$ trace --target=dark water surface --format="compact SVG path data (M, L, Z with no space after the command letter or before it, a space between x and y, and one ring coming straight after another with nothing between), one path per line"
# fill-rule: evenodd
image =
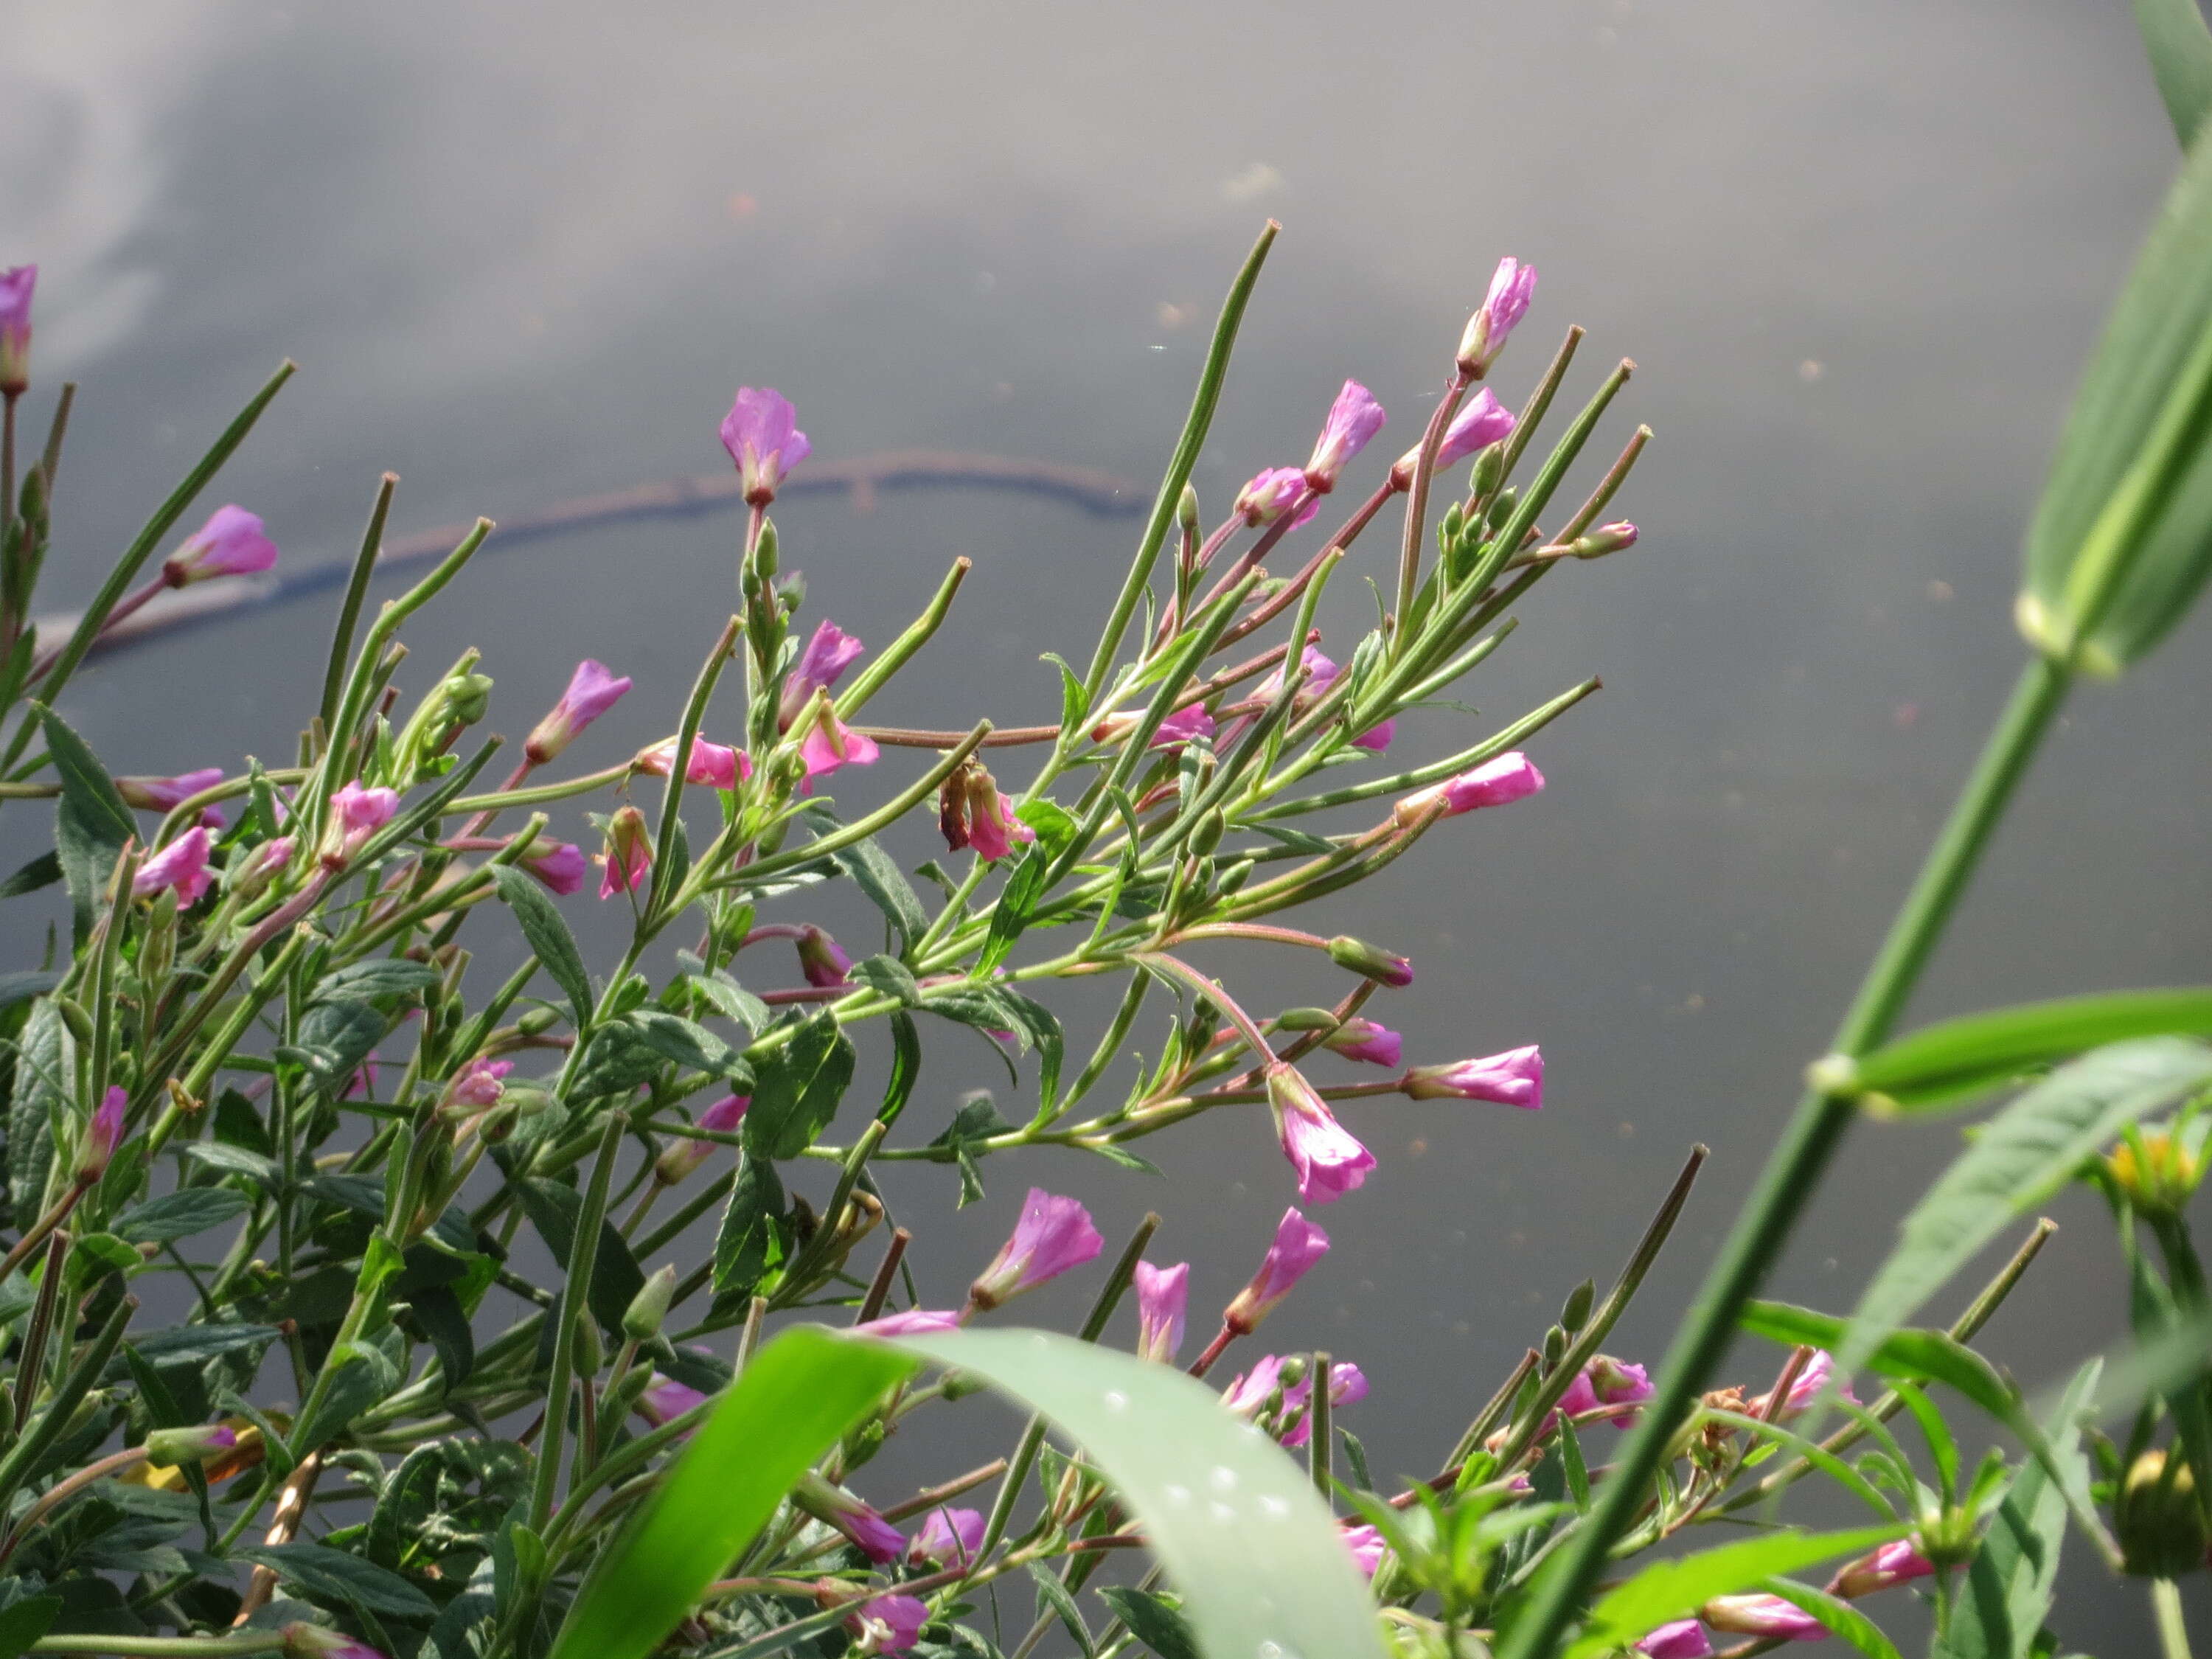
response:
M1660 1346L1894 905L2021 657L2008 621L2019 535L2074 375L2176 160L2123 4L1574 0L1550 6L76 6L40 19L0 70L0 256L42 263L38 374L85 382L64 482L53 603L79 601L149 507L282 356L304 366L214 496L258 509L293 560L343 551L384 467L401 472L401 531L719 465L714 425L741 380L789 393L824 459L916 444L1082 464L1151 483L1173 441L1218 296L1263 216L1284 222L1197 484L1214 514L1258 465L1299 461L1339 380L1364 379L1393 412L1384 455L1413 442L1492 262L1511 252L1541 267L1538 307L1498 377L1516 398L1567 322L1589 327L1578 385L1622 354L1641 366L1610 430L1658 429L1623 505L1645 532L1632 555L1559 574L1467 694L1485 713L1407 720L1397 754L1443 753L1593 672L1607 689L1540 739L1540 799L1453 825L1328 919L1415 957L1422 976L1386 1010L1422 1060L1541 1042L1551 1066L1546 1112L1385 1100L1346 1112L1382 1161L1364 1189L1322 1216L1338 1248L1267 1335L1358 1359L1375 1394L1346 1416L1384 1469L1425 1469L1576 1280L1613 1272L1692 1140L1716 1152L1674 1251L1611 1346L1647 1358ZM2124 686L2081 694L1915 1004L1924 1017L2033 994L2206 977L2212 626L2200 616ZM1051 500L948 491L793 503L778 516L811 608L880 644L963 553L977 567L951 623L908 680L915 723L1048 720L1058 705L1042 649L1085 655L1136 532ZM734 517L623 526L483 556L412 638L416 681L476 643L499 683L492 726L519 737L586 653L636 677L640 690L573 757L603 765L663 730L733 595ZM1168 1218L1156 1253L1196 1262L1194 1326L1244 1277L1292 1189L1258 1108L1158 1142L1166 1182L1046 1153L995 1167L987 1204L952 1218L944 1170L902 1182L924 1285L951 1294L988 1252L1029 1180L1082 1193L1111 1237L1154 1206ZM319 681L330 601L242 616L107 659L72 687L66 710L118 771L283 757ZM1943 1126L1861 1130L1772 1281L1780 1295L1845 1305L1955 1139ZM2048 1379L2119 1330L2116 1249L2097 1212L2067 1200L2060 1234L1990 1342L2025 1378ZM1326 1000L1332 977L1250 950L1211 960L1257 1004ZM910 1123L926 1133L994 1064L957 1035L937 1046ZM2116 1653L2148 1643L2136 1598L2075 1608L2070 1640ZM44 835L43 809L9 809L0 838L20 858ZM1357 583L1338 584L1332 639L1358 626ZM7 954L36 949L19 904ZM841 898L821 918L866 933Z

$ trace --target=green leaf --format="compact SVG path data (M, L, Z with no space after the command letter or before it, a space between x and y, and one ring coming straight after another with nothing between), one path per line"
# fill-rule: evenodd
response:
M738 1053L708 1029L673 1014L645 1008L628 1016L628 1022L637 1030L646 1044L663 1057L684 1066L750 1085L752 1070Z
M274 1159L243 1147L216 1141L189 1143L179 1149L180 1156L226 1172L244 1175L264 1189L273 1192L283 1185L281 1170Z
M1837 1361L1844 1372L1855 1369L1890 1330L1903 1323L1984 1246L2063 1188L2082 1164L2127 1127L2212 1080L2212 1049L2179 1038L2153 1038L2100 1049L2063 1068L2029 1090L1993 1117L1905 1218L1899 1244L1863 1292Z
M922 1000L922 993L914 974L903 963L890 956L879 954L855 962L848 970L848 978L894 999L903 1009L919 1006Z
M714 1257L714 1285L718 1297L748 1297L768 1268L775 1264L787 1200L773 1161L748 1153L744 1154L717 1235Z
M79 735L49 708L35 704L40 709L41 722L62 790L62 799L76 805L88 829L117 848L137 836L136 821L109 775Z
M0 975L0 1012L49 993L59 985L63 977L59 972L46 970L23 970Z
M771 1023L770 1010L759 998L720 972L711 975L693 974L686 976L687 984L714 1006L715 1011L744 1026L749 1033L757 1033Z
M1851 1364L1844 1364L1846 1321L1787 1304L1755 1300L1747 1304L1740 1322L1743 1329L1781 1344L1826 1349L1837 1356L1836 1375L1844 1376L1862 1365L1881 1375L1912 1382L1941 1382L2008 1425L2021 1416L2016 1395L1987 1360L1942 1331L1912 1328L1893 1330L1875 1347Z
M986 939L972 972L979 977L988 975L1005 961L1025 929L1044 890L1053 856L1042 836L1025 849L994 905Z
M61 881L64 877L58 853L51 850L32 858L0 883L0 899L11 898L36 891Z
M326 975L313 987L313 1001L336 1001L416 995L434 987L441 981L438 971L426 965L397 957L357 962Z
M289 1045L285 1057L300 1059L319 1085L327 1091L342 1091L357 1075L372 1048L390 1031L393 1019L371 1001L351 1000L343 1001L316 1001L300 1019L296 1044Z
M623 1316L646 1279L627 1242L612 1218L603 1218L590 1287L589 1305L603 1328L619 1330ZM526 1179L513 1183L524 1211L557 1262L568 1262L582 1206L582 1197L572 1188L544 1179Z
M891 1013L886 1021L893 1041L893 1065L882 1102L877 1112L878 1120L888 1125L895 1123L913 1094L922 1061L922 1048L917 1029L910 1015L902 1009Z
M2016 611L2021 631L2045 654L2098 673L2116 674L2149 649L2185 614L2212 567L2212 143L2193 143L2075 396L2027 542L2025 580Z
M586 1027L593 1003L590 984L580 951L558 909L528 872L511 866L491 866L501 898L509 905L534 955L569 1000L574 1025L580 1032Z
M881 1348L844 1340L817 1327L787 1329L762 1348L715 1405L633 1521L602 1557L567 1614L550 1659L645 1659L773 1516L789 1488L890 1387L911 1371L911 1362Z
M1778 1577L1766 1581L1760 1588L1796 1606L1819 1620L1830 1632L1843 1638L1869 1659L1901 1659L1898 1649L1876 1626L1851 1603L1808 1585Z
M158 1368L200 1365L216 1357L261 1350L277 1340L282 1333L272 1327L255 1325L187 1325L156 1331L134 1342L143 1360ZM116 1376L125 1373L126 1368L118 1362L111 1370Z
M64 1605L61 1596L49 1594L28 1596L0 1609L0 1659L15 1659L29 1650L33 1644L46 1634L61 1612Z
M1931 1649L1930 1659L2028 1659L2052 1602L2067 1522L2067 1501L2039 1462L2030 1462L2015 1474L1968 1567L1953 1604L1948 1629ZM2088 1472L2080 1444L2080 1413L2096 1387L2101 1362L2093 1361L2077 1373L2064 1401L2046 1421L2055 1455L2086 1486Z
M1141 1518L1153 1552L1182 1598L1181 1612L1206 1659L1244 1659L1273 1644L1285 1651L1339 1659L1379 1659L1384 1651L1364 1587L1304 1469L1279 1449L1223 1410L1214 1392L1176 1370L1056 1334L1018 1330L968 1330L899 1339L888 1345L987 1381L1054 1421L1082 1446L1125 1504Z
M409 1580L365 1559L316 1543L295 1543L237 1547L232 1553L272 1567L279 1577L324 1605L349 1605L378 1613L427 1620L435 1617L438 1607Z
M833 1119L853 1075L856 1053L833 1014L826 1011L799 1024L787 1044L757 1063L755 1087L742 1131L747 1150L763 1157L783 1160L801 1155Z
M882 910L899 935L902 957L928 929L928 918L919 898L896 863L872 838L837 851L832 855L835 863Z
M1568 1647L1564 1659L1595 1659L1632 1644L1663 1623L1690 1617L1711 1597L1748 1590L1775 1577L1842 1556L1858 1554L1905 1535L1910 1524L1901 1521L1893 1526L1817 1534L1787 1528L1647 1566L1593 1607L1583 1634Z
M1161 1596L1134 1587L1109 1587L1097 1592L1135 1636L1162 1659L1202 1659L1195 1636L1177 1607Z
M669 1057L649 1036L636 1015L599 1024L591 1032L584 1054L569 1079L567 1092L574 1100L588 1100L605 1095L625 1093L650 1080Z
M2212 987L2187 987L2122 992L2015 1006L1944 1022L1896 1040L1857 1060L1853 1067L1856 1087L1891 1100L1903 1111L1915 1112L1995 1088L2021 1075L2098 1048L2126 1040L2168 1035L2212 1036Z
M57 1115L69 1109L69 1096L74 1086L74 1047L58 1006L49 1000L33 1005L17 1046L7 1123L6 1146L9 1200L16 1228L27 1228L40 1213L54 1153L52 1124Z
M2158 88L2181 147L2186 151L2203 125L2206 112L2212 108L2212 35L2196 0L2135 0L2134 11Z

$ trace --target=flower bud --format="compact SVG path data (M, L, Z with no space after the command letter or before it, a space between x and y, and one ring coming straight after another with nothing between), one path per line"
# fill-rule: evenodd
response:
M718 1143L702 1139L688 1138L665 1149L655 1164L655 1178L661 1185L672 1186L687 1178L711 1155ZM735 1133L750 1104L750 1097L732 1094L719 1100L701 1114L696 1127L716 1133Z
M1223 1315L1224 1328L1240 1336L1256 1331L1267 1315L1287 1297L1298 1281L1326 1255L1330 1246L1328 1235L1292 1206L1281 1217L1276 1234L1253 1279L1238 1292Z
M1571 544L1574 557L1587 560L1603 556L1633 546L1638 539L1638 528L1629 521L1619 521L1600 526L1579 538Z
M734 790L741 781L750 777L752 770L750 757L738 749L712 743L695 733L685 772L686 781L725 790ZM679 738L672 737L640 752L631 762L634 771L664 778L672 773Z
M2167 1130L2146 1130L2118 1145L2105 1162L2108 1172L2136 1212L2148 1220L2161 1220L2179 1216L2202 1181L2206 1165L2201 1155L2192 1153L2180 1139Z
M1401 828L1411 828L1442 801L1441 817L1451 817L1482 808L1509 804L1540 792L1546 786L1542 775L1523 753L1512 750L1450 779L1401 799L1394 808L1394 819Z
M1324 1039L1322 1046L1348 1059L1385 1066L1395 1066L1401 1062L1403 1042L1399 1033L1360 1016L1344 1020Z
M1510 256L1499 261L1484 302L1468 322L1457 353L1457 366L1463 374L1476 377L1483 375L1502 351L1514 327L1524 317L1532 301L1538 276L1534 269Z
M852 961L826 931L809 923L794 943L803 975L810 986L822 989L841 988L849 984L848 975Z
M1469 455L1486 451L1510 435L1516 424L1515 414L1504 408L1490 388L1485 386L1461 406L1442 436L1435 462L1437 469L1455 465ZM1394 479L1402 472L1409 487L1419 460L1419 449L1418 445L1400 459L1394 469Z
M1716 1597L1705 1603L1698 1615L1711 1629L1730 1633L1779 1637L1786 1639L1821 1640L1827 1635L1826 1628L1818 1619L1776 1595L1762 1593Z
M1847 1565L1836 1575L1828 1588L1828 1594L1852 1600L1906 1582L1935 1574L1936 1565L1909 1540L1899 1540L1881 1546L1870 1555Z
M100 1105L96 1109L80 1140L76 1173L78 1184L88 1187L99 1181L106 1171L123 1138L128 1094L121 1086L108 1087Z
M606 834L606 852L599 859L605 867L599 896L603 901L618 892L634 892L645 881L652 862L650 832L642 814L633 805L624 805L611 816Z
M1178 499L1177 510L1178 526L1182 537L1195 542L1200 533L1200 503L1194 488L1186 482Z
M449 1079L439 1108L449 1115L465 1118L501 1103L504 1090L503 1079L514 1068L514 1061L473 1058Z
M964 1566L975 1559L987 1529L983 1513L975 1509L942 1506L929 1511L908 1553L908 1560L917 1565L927 1561L939 1567Z
M333 1629L304 1622L296 1622L282 1626L284 1659L386 1659L378 1650Z
M1408 1070L1400 1082L1402 1091L1413 1099L1449 1097L1485 1101L1534 1111L1541 1107L1544 1063L1540 1047L1530 1045L1494 1055Z
M295 837L280 836L262 844L234 867L228 878L230 891L243 899L255 896L267 887L289 867L295 847Z
M217 508L198 532L164 562L163 575L170 586L180 587L218 576L259 573L276 563L279 550L265 534L263 519L234 503Z
M1140 1357L1159 1363L1173 1364L1185 1334L1189 1264L1185 1261L1163 1269L1140 1261L1133 1270L1133 1285L1137 1297L1139 1324L1137 1352Z
M520 859L523 868L556 896L567 896L580 890L589 863L580 845L536 840Z
M1685 1619L1659 1626L1636 1644L1633 1651L1647 1659L1712 1659L1714 1650L1697 1619Z
M1246 483L1235 499L1233 508L1249 527L1271 526L1288 514L1291 515L1288 529L1297 529L1318 514L1321 495L1309 485L1305 471L1297 468L1266 468Z
M1210 810L1200 817L1191 830L1187 848L1192 854L1203 857L1210 854L1215 850L1225 833L1226 826L1225 814L1218 807Z
M1305 480L1312 490L1324 495L1333 489L1343 469L1387 422L1383 409L1364 386L1347 379L1332 406L1305 470Z
M674 1266L668 1263L651 1274L627 1307L621 1320L623 1335L632 1342L645 1343L657 1336L671 1305L679 1277Z
M836 1529L878 1565L894 1561L905 1553L907 1541L903 1534L864 1502L810 1470L791 1493L791 1502L803 1512Z
M356 857L372 837L396 815L399 801L398 793L390 787L365 787L358 782L349 782L331 796L329 822L320 856L325 867L337 869Z
M1504 478L1505 456L1503 447L1492 447L1478 453L1471 477L1471 493L1478 498L1488 497L1496 492Z
M131 885L134 896L144 898L170 889L175 892L179 903L187 906L198 901L211 885L215 876L209 864L212 844L207 828L197 825L141 864Z
M2206 1522L2194 1488L2193 1475L2185 1461L2172 1453L2154 1449L2142 1453L2129 1468L2114 1511L2115 1530L2128 1571L2142 1577L2178 1577L2204 1565L2207 1546Z
M10 397L20 396L28 386L28 356L32 337L32 307L38 271L36 264L27 264L0 270L0 392Z
M222 781L224 774L221 767L202 769L170 777L118 777L114 780L117 790L127 805L143 810L168 812L186 799ZM223 821L221 815L211 808L200 822L208 828L218 827Z
M1594 1303L1595 1289L1594 1280L1586 1279L1571 1292L1563 1307L1559 1322L1569 1332L1579 1332L1587 1322Z
M172 1467L198 1463L235 1449L239 1441L235 1431L223 1424L156 1430L149 1432L143 1448L148 1462L159 1466Z
M575 738L632 688L630 678L615 676L603 665L588 658L579 664L565 692L532 732L526 744L526 757L532 765L542 765L559 756Z
M1328 953L1337 965L1394 988L1401 988L1413 983L1413 970L1410 961L1350 936L1338 936L1328 941Z

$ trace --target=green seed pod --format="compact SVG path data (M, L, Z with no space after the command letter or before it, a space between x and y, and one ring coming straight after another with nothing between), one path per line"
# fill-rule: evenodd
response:
M573 1358L577 1372L583 1376L595 1376L604 1363L604 1349L596 1320L587 1313L576 1324L574 1340Z

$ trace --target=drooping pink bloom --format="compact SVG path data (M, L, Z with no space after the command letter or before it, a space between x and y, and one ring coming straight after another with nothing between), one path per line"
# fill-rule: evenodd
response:
M1389 1548L1387 1541L1379 1529L1371 1524L1340 1525L1340 1534L1354 1562L1364 1577L1372 1579Z
M1404 1093L1414 1099L1450 1097L1486 1101L1534 1111L1541 1107L1544 1062L1539 1046L1529 1045L1496 1054L1437 1066L1410 1068L1400 1083Z
M1479 376L1486 372L1503 349L1511 331L1528 310L1536 285L1536 270L1510 256L1501 260L1494 273L1485 301L1470 319L1458 350L1458 365L1464 373Z
M971 1305L985 1311L1097 1256L1103 1242L1085 1209L1078 1200L1031 1188L1012 1233L994 1260L970 1286Z
M1293 1206L1286 1209L1257 1272L1224 1311L1224 1327L1242 1336L1255 1331L1272 1310L1288 1297L1294 1286L1329 1251L1328 1236Z
M286 1659L386 1659L384 1655L364 1642L331 1627L300 1621L282 1626L283 1650Z
M843 988L850 983L848 976L852 960L827 932L811 923L805 927L794 943L803 976L811 987L825 989Z
M684 1180L711 1156L719 1143L702 1139L687 1138L665 1149L656 1162L656 1178L664 1185L675 1185ZM750 1104L750 1097L732 1094L708 1107L696 1120L696 1127L713 1133L735 1133Z
M579 734L623 696L634 684L628 676L616 676L602 664L588 658L579 664L566 690L532 732L526 744L526 757L532 765L542 765L559 756Z
M32 337L32 307L38 269L34 263L0 270L0 392L19 396L28 386L28 356Z
M1211 738L1216 729L1216 721L1202 704L1194 704L1167 715L1156 731L1149 747L1157 750L1168 750L1181 746L1196 738Z
M330 821L322 855L325 864L335 867L354 858L376 833L395 816L400 799L397 791L387 787L365 787L357 782L349 782L334 793L330 800Z
M88 1186L98 1181L106 1171L123 1137L128 1093L121 1086L110 1086L89 1121L80 1143L76 1174L79 1183Z
M1492 390L1486 386L1464 402L1448 425L1440 442L1434 466L1439 470L1453 465L1511 435L1516 417L1501 404ZM1401 455L1394 470L1394 475L1402 474L1408 484L1419 461L1419 446Z
M849 1651L858 1656L903 1653L913 1649L929 1618L927 1604L915 1596L892 1594L872 1597L844 1621L856 1640Z
M635 1410L655 1427L664 1425L706 1401L706 1395L671 1378L660 1376L641 1395Z
M795 426L795 407L774 389L741 386L720 428L721 440L739 471L744 497L749 505L760 508L773 501L786 476L811 453L811 442Z
M800 756L809 786L814 778L831 774L845 765L872 765L880 755L876 741L848 727L827 711L801 741Z
M971 846L984 860L994 861L1009 856L1016 846L1034 843L1036 832L1012 815L988 770L971 763L949 778L941 799L940 824L953 851Z
M1394 808L1395 819L1402 827L1411 826L1440 800L1444 803L1443 817L1451 817L1478 809L1509 804L1540 792L1546 786L1542 775L1523 753L1512 750L1461 775L1401 799Z
M1173 1364L1185 1334L1189 1265L1186 1262L1163 1268L1140 1261L1134 1268L1133 1283L1138 1302L1139 1328L1137 1351L1140 1357L1164 1364Z
M1792 1383L1776 1417L1784 1422L1808 1408L1827 1387L1833 1374L1834 1357L1826 1349L1815 1349ZM1751 1413L1754 1415L1765 1416L1771 1396L1771 1390L1751 1401ZM1840 1397L1858 1404L1846 1381L1840 1389Z
M928 1512L908 1555L913 1563L932 1562L940 1567L966 1565L974 1560L986 1533L986 1519L981 1511L975 1509L941 1506Z
M1828 1588L1830 1594L1851 1600L1936 1573L1935 1565L1917 1550L1911 1541L1901 1540L1881 1546L1871 1555L1845 1566L1836 1575Z
M1830 1632L1820 1620L1790 1601L1771 1594L1759 1593L1715 1597L1705 1604L1698 1615L1711 1629L1729 1633L1779 1637L1790 1641L1826 1641Z
M1363 385L1347 379L1333 404L1305 470L1306 483L1315 491L1324 495L1333 489L1343 469L1383 427L1387 419L1382 407Z
M906 1537L864 1501L812 1472L806 1474L792 1492L792 1501L799 1510L837 1530L872 1560L880 1565L897 1559L907 1551Z
M1299 528L1319 513L1321 496L1308 485L1304 471L1295 466L1265 469L1242 488L1232 507L1249 526L1258 527L1274 524L1286 514L1292 514L1289 529Z
M833 688L844 672L865 652L863 642L826 619L818 624L785 682L779 704L780 729L787 730L799 719L818 692Z
M1402 988L1413 983L1414 973L1410 960L1350 935L1339 935L1327 941L1328 954L1337 965L1395 988Z
M1644 1365L1627 1364L1601 1355L1575 1376L1543 1429L1547 1433L1560 1415L1572 1419L1608 1407L1640 1404L1652 1397L1654 1390ZM1624 1413L1611 1419L1617 1428L1626 1428L1633 1420L1633 1413Z
M1386 1066L1396 1066L1401 1061L1403 1048L1401 1034L1358 1016L1346 1020L1322 1041L1322 1046L1349 1059Z
M533 842L532 848L520 860L526 871L556 895L567 896L580 890L588 869L588 860L580 846L573 843Z
M1321 1097L1292 1066L1279 1061L1267 1068L1267 1093L1282 1149L1297 1174L1300 1198L1307 1203L1327 1203L1358 1187L1376 1163L1371 1153L1340 1124Z
M1635 1644L1635 1650L1650 1659L1711 1659L1714 1651L1701 1625L1695 1618L1669 1622L1656 1628Z
M471 1060L448 1083L443 1103L446 1106L483 1109L497 1104L503 1091L503 1079L514 1070L514 1062L477 1058Z
M1332 1409L1359 1401L1369 1394L1369 1385L1362 1371L1352 1362L1335 1362L1330 1368L1329 1401ZM1312 1417L1308 1410L1283 1437L1281 1443L1286 1449L1297 1449L1310 1443ZM1310 1377L1285 1391L1285 1413L1309 1405L1313 1389Z
M960 1328L963 1316L959 1310L913 1309L885 1316L852 1327L853 1334L886 1338L931 1334Z
M143 810L168 812L186 799L223 781L224 773L221 767L202 769L171 777L118 777L114 780L118 792L129 805ZM199 822L210 829L219 827L224 823L222 813L211 806L203 811Z
M218 576L257 573L271 568L278 559L278 550L265 533L263 519L233 503L219 507L164 563L164 576L170 585L179 587Z
M606 851L599 857L604 867L599 897L604 900L618 892L634 892L647 878L653 859L649 832L642 815L635 807L625 805L612 815L606 836Z
M133 881L132 890L135 896L148 897L166 889L175 890L179 904L186 907L197 902L208 890L215 878L209 864L212 843L207 828L197 825L142 864Z
M687 781L727 790L736 788L739 781L751 775L750 758L740 750L712 743L695 735L685 774ZM651 775L666 777L672 769L678 738L672 737L640 752L632 761L633 770Z

